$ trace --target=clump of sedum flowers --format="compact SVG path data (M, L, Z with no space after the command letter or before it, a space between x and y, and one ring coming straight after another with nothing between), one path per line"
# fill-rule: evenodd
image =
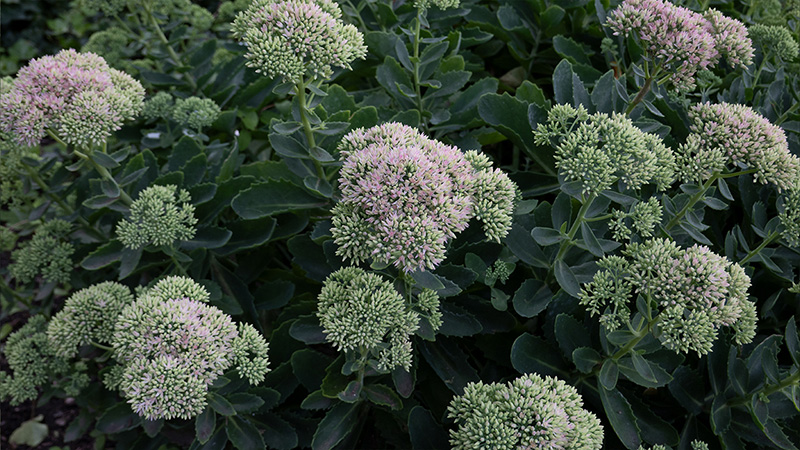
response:
M612 187L614 183L621 181L627 189L638 189L649 183L655 184L658 190L664 190L674 182L676 166L674 154L657 135L643 132L625 115L615 113L611 115L603 113L589 114L582 105L577 108L565 104L555 106L549 111L547 122L539 125L534 132L534 138L537 145L551 145L555 147L555 160L560 176L566 180L578 182L584 195L593 196Z
M673 4L666 0L623 0L619 7L609 13L607 24L613 31L615 35L634 36L645 53L645 71L649 90L649 82L656 79L659 83L669 81L679 90L688 91L694 88L697 71L713 68L723 56L731 67L745 67L751 63L754 51L745 26L741 22L727 17L712 8L703 15Z
M448 407L448 417L454 419L459 428L450 431L452 450L470 450L479 448L505 450L529 448L598 450L603 444L603 428L598 418L583 408L582 398L575 388L558 379L547 376L543 378L536 374L527 374L506 384L494 383L470 383L465 387L463 395L456 396Z
M398 367L408 370L412 361L412 349L410 337L420 326L421 315L426 317L434 331L441 325L438 295L433 291L425 289L417 297L416 305L409 304L391 284L380 276L354 267L347 267L333 273L326 279L318 300L318 316L327 338L338 350L356 354L360 359L360 364L363 368L369 360L375 360L377 369L381 371L389 371Z
M295 84L303 81L305 77L327 79L333 74L333 67L350 68L350 63L356 59L365 57L367 49L363 42L363 36L353 25L345 24L341 19L342 12L338 4L330 0L255 0L246 11L239 13L233 23L233 35L247 45L247 65L272 78L280 77Z
M9 266L9 271L14 278L23 283L31 282L40 274L45 282L62 283L69 281L73 265L72 256L75 250L67 238L71 230L71 224L61 219L55 219L42 224L37 230L32 239L22 244L11 255L12 262Z
M20 70L10 91L0 96L0 129L13 135L20 145L37 146L46 133L51 133L67 143L82 147L90 147L104 144L112 132L119 129L124 121L131 120L140 113L144 96L144 89L140 84L125 73L109 67L104 59L92 53L79 53L69 48L53 56L46 56L33 60L25 67Z
M783 26L775 26L760 24L755 24L749 28L749 32L752 37L753 42L757 43L765 57L773 55L782 61L787 62L791 61L797 58L800 48L794 38L790 30Z
M149 420L193 417L203 411L207 403L208 386L230 367L236 365L240 374L252 384L260 384L268 370L268 343L250 324L235 324L230 317L218 309L203 302L208 300L208 292L189 278L170 277L145 292L133 303L125 307L117 318L112 342L115 360L121 365L106 381L107 385L120 390L136 412ZM201 292L196 298L188 297L195 292Z
M6 341L3 353L11 372L0 371L0 401L9 401L13 406L29 400L34 400L39 396L38 388L52 385L56 383L69 395L77 395L82 388L88 385L89 381L85 363L81 362L71 364L65 359L60 357L50 343L46 334L47 324L45 316L33 316L25 325L10 335Z
M747 291L751 281L742 267L711 251L708 247L695 245L687 249L680 248L674 242L664 239L654 239L640 243L629 244L620 256L608 256L599 261L600 271L595 274L593 281L585 285L580 294L580 304L587 306L592 315L600 315L600 321L606 329L612 331L632 324L631 300L641 295L651 311L648 328L655 327L655 335L666 348L678 352L696 351L700 356L709 353L721 327L730 327L734 333L734 341L741 345L753 340L757 320L755 304L748 299Z
M770 183L782 190L793 188L800 175L800 159L790 153L784 131L746 105L722 103L718 104L702 103L692 107L689 112L692 123L686 143L679 147L678 158L682 179L700 183L718 174L731 165L744 165L754 172L755 179L763 184Z
M117 226L117 236L124 246L132 249L136 249L151 245L159 246L170 245L179 240L188 240L192 238L196 231L195 227L197 220L194 215L194 206L190 203L191 199L188 192L173 185L160 186L156 185L144 189L130 207L130 216L120 221Z
M463 153L456 148L426 137L413 128L397 123L389 123L368 129L358 129L345 136L339 147L344 164L340 172L341 201L333 208L333 236L338 247L337 254L358 262L371 258L381 263L392 264L406 272L434 268L444 259L446 243L467 226L471 218L476 217L482 222L487 238L498 242L508 233L517 189L502 171L492 170L490 160L476 152Z
M212 100L192 96L185 99L178 99L172 108L172 118L179 124L194 131L198 132L214 123L221 111L219 106Z

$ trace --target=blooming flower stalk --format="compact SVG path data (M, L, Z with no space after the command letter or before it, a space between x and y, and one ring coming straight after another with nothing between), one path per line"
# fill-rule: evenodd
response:
M457 149L426 137L413 128L397 123L390 123L368 129L358 129L344 137L339 147L344 164L340 172L341 201L333 209L333 236L339 248L336 253L358 262L369 258L395 266L407 272L424 269L432 269L443 260L447 241L466 228L470 219L478 214L488 238L497 241L506 235L510 225L516 191L514 184L501 172L491 170L488 159L475 153L466 155Z
M613 331L632 322L630 302L637 295L644 296L655 311L653 321L656 325L656 335L665 347L673 351L686 353L694 351L701 355L709 353L721 327L729 327L735 332L734 341L740 345L751 341L755 335L756 315L755 304L748 299L747 292L751 282L742 267L712 252L708 247L695 245L687 249L681 249L674 242L663 239L654 239L641 243L629 244L623 252L624 257L608 256L597 263L601 269L594 277L593 281L585 285L580 294L580 304L587 306L592 315L601 315L600 321L606 329Z
M555 147L556 166L560 175L568 181L581 182L583 195L593 196L609 188L617 181L623 182L627 188L638 189L649 183L654 183L659 190L664 190L674 182L676 166L674 153L656 135L642 132L627 116L615 113L611 115L600 113L589 115L583 106L575 108L570 105L556 105L549 111L547 123L539 124L534 133L535 142L539 145L551 145Z
M114 130L118 130L123 122L135 118L140 112L144 96L144 88L128 75L115 69L110 68L104 59L92 53L79 53L69 48L53 56L46 56L33 60L25 67L20 70L10 91L0 96L0 129L13 135L20 145L36 146L48 131L54 133L67 143L86 148L103 144Z
M120 221L117 226L117 235L121 242L128 248L137 249L151 244L157 246L170 245L179 240L189 240L194 236L197 220L194 215L194 206L190 203L191 199L188 192L173 185L160 186L156 185L144 189L130 207L130 216Z
M233 35L247 46L248 66L270 77L280 77L295 84L302 83L305 78L330 78L334 67L350 69L350 63L356 59L365 57L367 49L363 42L363 36L354 26L344 23L341 19L342 12L338 4L331 0L255 0L246 11L239 13L233 23Z
M800 176L800 158L790 153L785 133L778 127L746 105L723 103L701 103L692 107L689 112L692 123L687 141L678 150L678 165L681 169L681 176L684 180L700 183L719 173L729 165L744 164L755 171L755 178L763 184L774 184L780 190L793 189Z
M93 343L108 344L112 341L116 320L122 309L133 302L134 298L129 288L118 283L109 281L97 284L76 292L68 298L62 309L51 320L46 331L50 345L57 356L67 359L77 356L79 347Z
M67 283L73 266L72 257L75 247L66 239L71 229L71 224L63 220L55 219L44 224L39 227L31 240L26 242L11 254L12 262L9 266L9 271L14 278L23 283L27 283L33 280L40 273L45 281L59 283Z
M213 100L205 98L205 99L193 96L185 99L178 99L175 103L172 109L172 118L182 126L198 132L214 123L221 111L219 106Z
M161 418L189 418L198 414L205 408L208 386L228 368L236 364L240 374L254 384L261 382L268 370L267 343L255 329L248 325L235 325L231 318L218 309L188 296L169 298L176 293L186 295L197 289L188 278L170 277L148 290L135 302L125 307L117 318L112 342L115 360L121 365L110 385L120 388L135 412L150 420ZM201 300L207 300L207 292L200 290Z
M723 56L732 67L745 67L752 62L753 48L744 25L733 19L726 17L714 9L708 10L704 16L683 7L677 6L666 0L624 0L618 8L609 13L607 24L616 35L628 36L632 35L637 38L646 55L647 77L650 81L667 72L659 82L670 81L679 90L687 91L695 88L695 72L714 67Z
M505 384L468 383L463 394L454 398L448 407L448 417L454 419L459 428L450 431L450 440L453 450L468 450L480 448L504 450L527 448L596 450L601 448L603 441L603 428L598 418L583 408L582 398L575 388L556 378L530 373Z
M371 357L376 360L378 369L388 371L398 367L408 370L412 361L412 350L410 337L419 327L420 314L412 309L390 283L378 275L366 272L359 268L347 267L333 273L326 279L318 299L318 316L327 338L338 350L359 352L362 358ZM431 290L422 301L429 313L438 314L438 297L430 295Z

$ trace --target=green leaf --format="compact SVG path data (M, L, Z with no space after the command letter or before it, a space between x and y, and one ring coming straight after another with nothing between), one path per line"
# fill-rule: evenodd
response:
M653 382L657 381L654 373L649 364L642 355L636 352L631 352L630 355L635 369L637 373L645 379Z
M517 223L515 223L509 232L504 241L513 254L526 263L532 266L547 269L550 267L547 256L543 253L541 249L528 232Z
M307 159L311 158L308 149L298 141L292 137L280 134L270 134L268 140L277 154L289 158L294 158Z
M229 240L233 233L229 230L217 227L203 227L198 229L195 235L192 239L181 244L182 249L189 251L201 248L210 249L215 249L224 246Z
M314 434L311 445L313 450L328 450L332 449L340 442L357 428L359 421L360 404L343 403L339 403L329 411L319 424Z
M359 400L360 396L363 386L362 382L355 380L349 382L345 388L337 394L337 398L342 401L349 403L353 403Z
M601 355L594 349L590 347L579 347L574 350L572 354L572 360L580 372L588 374L591 373L596 365L602 361Z
M543 282L537 279L529 278L523 282L523 283L514 295L512 302L515 310L521 316L526 318L533 317L544 311L553 299L553 295L548 286Z
M98 420L95 428L102 433L107 434L113 434L134 428L140 424L142 419L139 415L133 412L130 405L124 402L120 402L105 411Z
M284 212L318 208L328 205L328 201L312 196L303 189L287 181L268 180L270 181L255 184L235 196L231 205L235 212L244 219L256 219Z
M568 358L572 356L575 349L582 347L591 347L591 340L589 334L584 325L568 314L562 313L556 317L555 324L555 339L563 352Z
M633 450L638 449L642 442L639 433L639 427L635 416L627 399L617 390L609 390L600 388L599 391L602 403L608 419L615 433L626 448Z
M308 395L301 403L301 408L308 410L321 410L330 408L333 402L330 398L324 396L321 390L317 390Z
M555 50L558 54L567 59L574 64L580 64L591 65L591 62L588 57L584 48L579 44L569 37L560 35L553 37L552 43Z
M586 222L581 222L581 231L583 239L583 242L588 250L595 256L599 257L603 257L605 253L600 243L591 228Z
M293 426L273 413L265 413L258 416L258 428L264 430L262 437L269 448L280 450L288 450L297 448L298 444L298 436L296 431Z
M519 373L537 373L545 375L564 377L567 373L565 365L562 360L558 355L558 351L547 342L537 336L534 336L528 333L524 333L515 340L512 346L510 356L512 365Z
M800 338L798 337L798 333L795 316L793 316L788 322L785 331L786 344L793 362L796 366L800 367Z
M672 376L668 373L659 365L640 356L639 368L636 367L632 357L625 357L617 361L620 372L631 381L641 386L652 388L663 387L672 381Z
M386 56L383 63L377 67L376 74L376 78L379 84L404 108L412 108L415 104L402 92L414 92L412 87L412 82L408 74L394 58L390 56Z
M437 423L432 413L422 406L416 406L410 410L408 417L408 431L413 450L445 449L450 448L446 431Z
M312 391L319 388L326 374L325 369L333 360L333 358L310 348L305 348L295 351L292 355L290 360L293 372L299 381L310 391Z
M231 403L225 398L218 394L212 392L208 394L208 399L209 405L218 413L224 416L232 416L236 415L236 411Z
M257 428L250 422L237 416L234 416L227 419L225 429L229 440L235 448L241 450L262 449L266 446L261 434Z
M237 413L250 412L254 411L261 407L265 403L263 399L255 395L240 392L227 395L227 399L231 404Z
M16 429L10 434L8 442L13 446L18 445L25 445L35 447L42 443L49 433L48 426L41 422L44 416L40 414L32 419L25 421Z
M455 341L445 337L440 337L434 342L421 341L418 347L423 357L449 389L459 395L463 394L464 387L470 382L476 382L480 379L476 370L469 364L467 355L459 348Z
M398 410L402 409L403 405L402 401L398 395L389 387L381 384L371 384L364 386L363 391L369 401L377 405L386 406L393 410Z
M546 227L536 227L531 230L531 235L538 244L542 246L549 246L554 245L559 243L567 237L558 230L552 228Z
M87 270L96 270L110 265L115 262L120 260L124 248L121 242L115 239L114 239L96 249L84 258L80 263L81 267Z
M327 342L326 336L322 327L319 322L318 318L314 315L306 315L299 318L293 322L289 330L289 334L294 338L306 344L318 344Z
M605 390L613 390L616 386L618 378L619 369L615 361L611 359L606 359L603 363L599 375L598 380Z
M581 287L570 267L562 260L556 260L554 266L554 271L557 281L564 291L573 297L578 298L580 293Z
M202 444L204 444L209 441L216 427L216 414L211 407L206 407L204 411L196 417L195 424L196 439Z
M579 77L574 73L570 62L565 59L560 62L553 73L553 86L556 102L560 104L569 104L575 106L584 105L589 112L593 112L594 106L589 99L589 95Z
M139 70L139 76L149 83L155 86L168 86L179 85L183 84L181 81L169 75L162 73L154 72L143 70Z

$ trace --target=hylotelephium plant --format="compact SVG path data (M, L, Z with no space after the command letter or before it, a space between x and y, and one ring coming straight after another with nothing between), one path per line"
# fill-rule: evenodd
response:
M362 33L352 25L346 24L341 20L342 12L338 4L330 0L255 0L248 9L238 14L232 25L233 35L247 46L247 65L266 76L281 79L292 88L297 100L297 111L308 149L312 155L317 144L314 133L325 126L313 112L315 96L323 96L322 84L333 76L334 68L349 69L353 60L365 58L367 50ZM313 158L317 179L327 183L328 177L319 160Z
M524 375L505 384L495 383L468 383L463 394L455 397L448 407L448 417L453 418L458 428L450 431L450 444L454 450L490 449L505 450L531 448L575 450L597 450L602 447L604 434L602 425L596 416L583 408L583 399L576 389L563 381L549 376L543 377L533 373Z
M488 158L474 151L463 153L458 149L426 137L413 128L397 123L390 123L368 129L357 129L345 136L338 148L344 164L340 172L341 201L333 208L332 233L338 248L336 253L357 263L369 259L382 264L391 264L405 272L435 268L444 258L447 242L465 229L473 216L481 221L488 240L499 242L509 231L517 192L515 184L500 170L492 170Z
M673 4L666 0L623 0L619 7L609 13L606 25L617 35L626 37L633 36L644 51L642 64L644 83L637 95L628 106L626 114L630 113L645 97L650 90L654 81L659 85L669 82L679 91L689 91L695 88L696 72L715 67L723 57L731 68L746 67L752 63L754 50L745 25L712 8L701 14Z
M241 376L254 385L261 383L268 371L268 343L250 324L236 323L220 310L207 304L210 296L205 288L187 277L168 277L141 291L135 302L128 288L113 282L101 283L74 293L49 325L45 338L50 352L65 361L77 357L79 348L89 344L111 353L117 363L104 377L104 383L111 389L118 389L125 396L135 412L149 420L193 417L205 410L209 386L228 368L235 366Z

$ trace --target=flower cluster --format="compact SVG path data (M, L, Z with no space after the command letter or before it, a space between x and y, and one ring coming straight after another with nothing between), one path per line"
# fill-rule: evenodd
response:
M172 109L172 118L180 125L199 132L204 128L210 126L216 120L220 113L220 108L213 100L205 98L201 98L193 96L185 99L178 99Z
M58 218L47 222L40 226L31 240L24 243L16 250L12 254L13 263L8 267L12 276L22 283L28 283L40 274L45 281L57 283L66 283L69 279L73 264L71 257L74 252L74 246L65 239L71 230L71 224Z
M48 326L47 333L50 345L56 355L63 358L74 358L78 353L78 347L92 343L111 344L113 336L115 322L122 309L133 302L134 298L130 290L126 287L118 283L109 281L94 285L76 292L68 298L62 310L53 317Z
M488 238L497 241L506 235L510 225L516 191L514 184L501 171L492 171L488 159L476 153L466 155L456 148L425 137L415 129L398 123L390 123L368 129L355 130L344 137L339 148L344 164L340 172L341 201L333 209L333 236L338 246L337 254L359 261L369 258L396 266L407 272L427 268L432 269L443 260L447 241L466 228L470 219L478 215Z
M612 213L614 220L609 223L609 227L613 234L614 240L621 241L631 239L632 235L631 227L641 238L649 238L654 236L655 226L661 222L662 214L662 208L660 202L655 197L651 197L646 201L640 201L633 205L627 213L622 210L614 210Z
M662 191L672 184L675 178L676 163L674 154L657 135L641 132L626 115L598 113L589 115L582 105L577 108L565 104L554 106L548 114L548 121L539 125L534 132L535 142L539 145L553 145L556 149L555 158L559 174L567 180L581 182L583 194L594 195L609 188L618 180L623 182L627 188L638 189L648 183L653 183Z
M4 355L13 375L6 372L0 372L0 402L8 399L12 405L17 405L23 402L36 399L38 395L37 388L56 381L64 377L68 377L67 383L61 383L69 395L75 395L90 382L85 372L85 364L71 365L64 359L57 356L50 345L46 333L47 323L44 316L35 316L30 318L26 324L18 330L10 335L5 344Z
M611 255L598 262L601 270L595 274L593 281L584 286L580 295L581 304L587 306L592 315L602 314L600 322L609 330L616 329L631 321L630 301L634 294L641 295L658 308L656 335L665 347L677 352L696 351L700 356L709 352L722 326L732 327L737 344L749 343L755 335L756 313L755 304L748 300L747 291L751 282L742 267L712 252L708 247L695 245L687 249L681 249L674 242L663 239L654 239L641 243L630 244L623 252L626 258Z
M684 180L700 183L723 170L728 164L745 164L756 171L754 177L763 184L771 183L777 186L779 190L792 189L800 177L800 158L791 154L788 148L786 136L781 128L773 124L749 107L744 105L723 103L718 104L702 103L692 107L689 112L692 123L686 143L681 145L678 151L679 166Z
M151 244L156 246L171 245L178 240L188 240L194 237L197 220L194 216L194 209L188 192L173 185L160 186L156 185L147 188L140 192L138 199L131 205L129 218L121 220L117 226L117 234L120 241L128 248L137 249Z
M169 119L173 117L174 101L172 95L167 92L161 91L145 101L142 110L142 115L146 120Z
M609 14L607 24L613 31L615 35L636 36L648 59L659 69L669 70L672 84L680 90L690 90L694 88L696 71L714 67L723 55L731 66L747 66L752 62L753 48L744 25L736 20L723 16L720 12L713 9L708 10L704 16L683 7L677 6L666 0L623 0L619 7Z
M122 29L115 27L109 27L109 28L93 33L81 50L84 53L93 53L103 57L106 62L111 66L116 68L123 69L130 67L127 57L125 49L129 42L126 32Z
M783 26L774 26L759 24L753 24L749 29L753 42L758 44L761 48L762 53L766 56L773 55L782 61L791 61L797 58L800 48L794 38L790 30Z
M430 8L431 6L435 6L440 9L444 10L445 9L457 8L460 4L460 0L416 0L414 4L416 8L425 10Z
M19 72L11 90L0 97L0 130L13 134L20 145L36 146L47 131L53 132L67 143L83 147L103 144L112 132L120 128L123 121L133 119L140 111L145 91L139 83L123 72L110 68L104 59L92 53L78 53L70 48L52 56L47 56L33 60Z
M317 315L328 339L338 350L368 352L377 359L379 370L389 371L396 367L403 367L407 371L411 364L412 352L410 337L418 328L420 317L394 288L391 283L379 276L354 267L347 267L333 273L326 279L318 299L318 308ZM423 302L429 310L438 311L438 297L427 295Z
M329 78L333 72L332 66L349 69L352 61L366 56L367 48L364 44L362 34L352 25L344 23L341 19L342 12L338 4L331 0L255 0L247 10L238 14L233 24L233 35L247 45L248 66L270 77L282 77L287 81L295 83L303 82L306 76L313 78Z
M598 418L583 408L583 400L575 388L556 378L544 377L531 373L518 378L506 384L468 383L463 394L454 398L448 407L448 416L458 424L458 428L450 432L450 440L453 450L491 449L506 450L526 448L600 450L603 440L603 428Z
M800 247L800 181L798 181L798 187L787 192L778 217L783 228L782 233L782 237L790 247Z
M34 194L25 188L23 178L19 176L26 171L26 166L22 159L27 158L38 158L38 155L32 151L30 147L21 146L0 132L0 205L20 205L26 200L34 196Z
M205 408L208 385L235 363L241 375L254 384L263 380L268 368L267 343L255 329L246 325L236 326L229 317L216 308L189 297L167 298L176 293L183 295L200 291L200 300L207 300L209 294L191 280L172 277L160 282L122 310L116 321L112 343L115 358L120 365L116 382L135 412L150 420L176 417L189 418L198 414Z
M691 450L710 450L707 444L703 442L698 440L691 441ZM656 444L651 447L647 448L640 446L638 450L673 450L669 447L664 445Z

